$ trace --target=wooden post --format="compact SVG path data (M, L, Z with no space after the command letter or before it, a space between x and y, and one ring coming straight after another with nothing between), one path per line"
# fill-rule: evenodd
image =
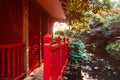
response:
M5 73L4 69L5 65L4 64L5 60L4 62L4 55L5 57L4 53L4 49L2 49L2 58L1 56L2 62L1 61L2 65L2 69L1 67L2 71L1 69L2 73L2 80L4 80Z
M23 43L25 43L26 44L25 49L25 56L24 54L25 58L24 56L25 60L24 62L25 64L24 65L26 66L24 66L28 77L29 75L29 35L28 28L29 30L28 23L29 25L28 13L29 15L28 8L29 8L28 5L28 0L23 0Z
M50 34L46 34L44 37L44 80L52 80L51 73L51 63L50 65L51 61L51 40L52 38Z
M68 59L68 38L64 38L65 48L66 59Z
M57 62L58 66L57 65L58 68L58 76L60 74L62 66L62 59L61 46L61 37L59 35L56 40L56 42L59 46L59 49L57 55L59 55L58 58L58 64Z
M62 43L60 42L61 40L60 36L58 36L56 42L58 44Z

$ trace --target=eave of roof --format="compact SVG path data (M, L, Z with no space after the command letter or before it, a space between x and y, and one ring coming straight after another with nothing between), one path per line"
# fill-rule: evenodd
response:
M62 6L59 0L37 0L40 5L54 18L64 20L66 19L66 17L63 10Z

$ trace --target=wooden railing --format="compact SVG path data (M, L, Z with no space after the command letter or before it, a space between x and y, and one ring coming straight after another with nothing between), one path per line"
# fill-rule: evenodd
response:
M0 45L0 80L18 80L25 75L24 64L24 50L25 44L21 43L17 43L19 44L12 44Z
M46 34L44 37L44 80L60 80L61 76L65 66L68 59L68 39L66 38L64 38L64 42L61 42L61 38L59 37L57 38L56 43L52 45L52 38L50 34Z

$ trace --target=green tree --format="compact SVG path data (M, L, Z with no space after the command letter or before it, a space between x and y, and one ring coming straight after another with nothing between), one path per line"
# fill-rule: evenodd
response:
M92 17L93 19L93 16L92 15L97 14L97 13L101 15L103 12L104 10L104 12L108 12L111 8L111 4L110 0L103 0L103 2L101 2L98 0L67 0L66 5L67 5L66 14L67 18L67 22L70 26L71 24L71 30L76 31L74 32L81 33L79 32L91 29L89 28L89 24ZM90 13L88 14L92 13L93 14L88 16L87 14L86 16L86 13Z

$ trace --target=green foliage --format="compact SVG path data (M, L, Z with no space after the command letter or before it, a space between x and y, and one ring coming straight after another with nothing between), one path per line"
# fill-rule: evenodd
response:
M109 54L110 52L110 55L119 60L120 60L120 41L116 41L114 42L113 42L108 45L107 45L106 49Z
M95 21L95 23L102 23L106 20L99 14L93 14L93 15L92 19L93 17L93 21Z
M72 32L81 33L85 31L91 30L90 29L89 25L92 18L95 22L96 23L101 22L102 20L102 19L98 17L97 18L95 14L99 13L100 15L102 11L103 11L107 12L106 11L111 8L109 8L111 3L110 4L110 0L103 0L103 2L101 2L98 0L64 0L66 1L62 0L62 4L63 2L65 6L66 4L65 13L67 17L67 22L70 26Z
M79 33L79 34L87 30L90 30L89 25L88 23L84 21L84 23L74 23L71 27L71 31L75 33Z
M115 23L120 23L120 14L116 14L114 15L108 15L106 18L102 27L105 28L107 28L110 27L108 28L112 27L116 27ZM111 26L111 24L112 24L112 25ZM118 25L117 24L117 26L118 26Z
M61 30L59 30L55 32L55 35L64 36L65 36L65 32Z
M95 20L97 19L93 19L94 23L92 24L92 28L89 32L89 36L91 36L87 38L89 38L87 43L91 43L92 40L92 43L95 43L95 46L101 48L107 47L105 46L110 42L111 42L116 38L114 37L119 36L120 32L120 14L115 14L117 15L111 14L113 15L108 15L105 17L94 16L100 19Z
M99 15L97 15L93 16L93 22L92 26L94 30L93 33L97 35L97 33L99 37L99 33L97 32L101 31L101 32L100 36L101 35L104 37L109 37L114 35L115 37L115 34L120 32L120 14L115 14L117 15L109 15L105 17L105 18ZM99 29L101 30L94 29L98 27L99 27L101 27Z
M112 8L112 4L111 4L110 0L104 0L103 2L104 8L105 6L107 10L108 8L108 10Z
M106 50L112 51L110 50L119 51L120 51L120 41L115 41L117 42L110 43L106 48Z
M110 9L111 9L111 4L110 0L103 0L103 2L101 2L98 0L67 0L66 5L67 3L67 8L66 13L68 20L68 21L71 25L72 22L72 24L77 21L78 22L80 22L84 19L82 18L86 18L86 16L84 14L87 12L91 11L96 14L96 13L100 13L102 11L106 11Z
M102 26L102 30L105 37L108 37L112 35L115 35L115 33L119 33L120 31L120 14L115 14L117 15L110 15L107 17L106 18L104 24Z
M66 37L69 37L69 54L70 60L71 58L74 62L75 60L75 63L82 62L86 62L84 61L90 60L90 56L88 54L86 48L85 50L85 46L84 43L80 40L85 39L85 35L84 37L83 35L72 32L70 30L62 31L60 30L58 31L54 34L62 36L66 35Z
M89 2L92 0L84 0L86 1L82 0L68 0L67 3L67 7L66 14L69 22L72 23L77 21L75 20L79 21L83 21L81 20L84 16L84 12L88 11L90 9L89 4Z
M70 25L71 31L78 33L82 33L82 32L90 30L89 24L90 26L90 21L92 21L93 19L94 23L100 24L99 23L104 21L102 19L104 18L99 18L101 17L96 14L100 14L100 15L104 13L104 12L108 12L111 8L111 4L110 0L103 0L103 2L100 2L100 0L66 0L64 1L62 0L62 4L63 2L66 6L65 13L67 17L67 23Z
M112 7L110 0L103 0L102 2L98 0L92 0L92 12L96 14L97 13L101 13L101 11L108 12Z
M90 60L90 57L87 53L87 49L86 51L85 46L83 42L82 41L73 39L73 41L72 39L69 43L69 55L70 59L72 59L74 61L76 62L74 63L83 62Z

